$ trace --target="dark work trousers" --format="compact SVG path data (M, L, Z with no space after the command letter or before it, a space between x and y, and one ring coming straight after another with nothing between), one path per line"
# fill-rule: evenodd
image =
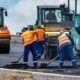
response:
M68 53L72 62L73 66L77 65L73 52L72 48L70 44L68 44L64 45L61 49L60 52L59 61L60 59L59 66L59 67L63 67L63 62L66 56L65 57L66 53L66 49Z
M28 62L28 57L29 51L31 51L33 56L33 61L36 61L36 46L34 41L33 43L24 47L24 53L23 60L24 62ZM34 67L37 67L38 65L38 63L34 63Z
M38 45L37 46L38 51L42 56L44 52L43 42L44 43L43 41L42 41L37 42Z
M37 55L36 59L40 59L44 52L43 42L44 43L43 41L38 41L40 42L36 42L36 47L37 51L36 54L37 52L36 56Z

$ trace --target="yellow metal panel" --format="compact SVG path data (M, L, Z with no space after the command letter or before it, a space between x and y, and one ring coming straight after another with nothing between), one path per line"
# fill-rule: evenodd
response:
M49 36L56 36L61 32L45 32L45 34L47 34ZM69 32L64 32L67 34L69 34Z

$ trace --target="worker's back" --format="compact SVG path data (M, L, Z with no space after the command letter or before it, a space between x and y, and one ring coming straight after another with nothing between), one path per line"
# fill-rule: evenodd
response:
M44 30L42 29L37 29L36 32L38 37L38 41L44 41Z
M63 32L64 33L62 33L58 36L59 46L59 47L67 43L70 43L71 45L71 42L67 35Z
M24 46L28 45L34 42L34 35L33 37L34 33L31 29L31 31L26 31L22 33L24 34L21 35L24 42Z

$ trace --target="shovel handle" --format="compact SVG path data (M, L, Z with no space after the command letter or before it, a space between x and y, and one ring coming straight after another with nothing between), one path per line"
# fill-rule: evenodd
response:
M19 61L23 56L22 54L18 60L16 61L19 62Z
M50 62L46 65L48 65L53 62L53 61L59 57L59 55L56 56L56 57L49 61Z

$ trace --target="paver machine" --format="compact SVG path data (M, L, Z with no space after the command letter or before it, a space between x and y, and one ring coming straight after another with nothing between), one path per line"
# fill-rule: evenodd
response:
M58 53L58 44L57 37L59 33L60 30L65 30L63 31L69 34L70 34L70 30L71 28L74 24L73 18L74 12L75 11L71 11L69 5L70 7L69 3L70 5L70 1L68 0L68 6L64 5L66 4L59 5L61 6L46 5L37 6L37 18L36 25L44 25L45 29L45 33L47 36L47 45L45 45L46 48L45 49L46 55L45 53L45 58L49 57L47 58L51 59L57 55Z
M5 8L1 7L0 8L0 54L5 53L9 53L10 49L10 40L11 38L10 33L7 27L5 26L4 25L4 15L7 16L7 10Z
M77 0L75 0L75 16L74 17L75 23L71 30L72 36L74 38L75 44L75 51L77 55L78 58L80 58L80 14L77 13Z

